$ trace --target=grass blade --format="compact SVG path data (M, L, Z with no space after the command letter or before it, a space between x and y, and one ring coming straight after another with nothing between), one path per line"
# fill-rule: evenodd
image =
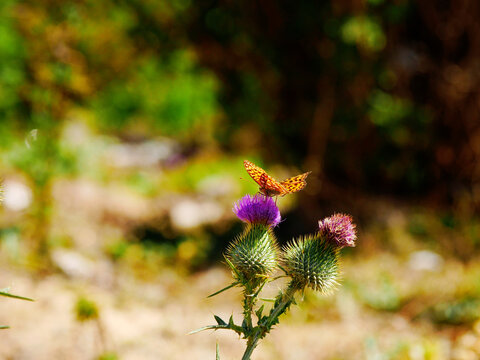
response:
M34 300L30 298L20 296L8 293L9 292L0 291L0 296L2 296L14 298L24 300L31 301L33 302Z

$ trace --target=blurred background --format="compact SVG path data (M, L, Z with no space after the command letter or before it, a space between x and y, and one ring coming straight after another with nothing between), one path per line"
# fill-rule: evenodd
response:
M4 189L0 220L1 287L9 287L12 293L35 298L34 304L0 297L0 323L12 326L0 338L1 359L213 359L217 339L223 358L240 358L246 344L231 333L185 334L213 321L212 314L240 319L239 290L231 290L209 300L205 296L229 284L230 274L221 262L223 249L243 227L231 210L234 201L259 189L243 169L244 158L253 161L279 180L311 170L305 190L277 200L284 220L275 230L280 242L317 230L317 221L338 211L352 214L358 227L358 247L343 251L343 285L333 296L322 297L310 292L257 349L254 359L476 359L480 357L480 220L478 216L480 201L480 5L479 1L347 0L307 2L269 1L254 2L199 0L4 0L0 2L0 172ZM280 285L273 283L269 291L274 295Z

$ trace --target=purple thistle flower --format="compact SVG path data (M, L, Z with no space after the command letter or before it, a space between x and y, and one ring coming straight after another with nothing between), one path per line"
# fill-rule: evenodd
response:
M281 217L280 212L273 199L257 193L255 196L247 195L234 204L233 210L237 217L244 222L251 224L262 224L267 226L274 227L281 221Z
M319 223L319 233L323 236L329 241L334 243L341 248L348 246L350 247L354 247L357 236L356 235L356 225L352 223L352 219L350 215L340 214L335 214L318 222Z

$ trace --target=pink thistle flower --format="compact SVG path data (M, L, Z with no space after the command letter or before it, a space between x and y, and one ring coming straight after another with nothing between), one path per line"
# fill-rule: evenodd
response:
M319 233L329 241L335 244L340 248L347 247L354 247L357 236L356 233L356 225L352 222L352 218L350 215L340 214L335 214L320 221L319 222Z

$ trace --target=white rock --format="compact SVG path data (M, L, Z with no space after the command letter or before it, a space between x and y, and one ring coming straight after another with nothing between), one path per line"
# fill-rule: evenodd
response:
M170 140L164 139L166 140L154 140L133 144L117 144L113 146L107 151L107 155L113 165L119 168L140 167L152 167L167 159L177 151L177 144Z
M32 190L26 185L18 181L12 180L8 180L3 183L4 192L3 196L4 198L3 203L5 207L11 210L16 211L20 211L24 210L30 206L32 202Z
M408 264L410 268L414 270L438 272L442 269L444 262L443 258L435 252L424 250L414 252L410 255Z
M217 203L208 201L200 202L189 200L181 200L170 209L170 218L173 225L178 228L183 229L187 229L194 228L206 223L213 223L219 220L223 213L223 208Z
M51 253L53 262L68 276L74 278L87 279L92 278L95 272L95 263L91 260L82 255L77 252L70 250L61 249L57 249Z

